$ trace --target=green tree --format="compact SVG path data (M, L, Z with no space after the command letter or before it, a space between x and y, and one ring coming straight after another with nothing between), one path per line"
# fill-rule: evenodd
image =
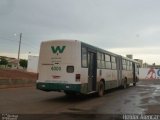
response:
M25 68L27 68L28 61L24 59L20 59L19 63L22 68L23 66L23 70Z
M0 58L0 65L4 65L6 67L7 64L8 66L8 61L4 58Z

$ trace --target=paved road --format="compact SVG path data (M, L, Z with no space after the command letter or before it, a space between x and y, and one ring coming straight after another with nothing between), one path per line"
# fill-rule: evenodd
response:
M0 113L4 113L25 114L48 114L71 113L81 113L88 114L86 113L93 114L97 113L104 114L114 114L139 113L137 114L144 113L160 113L160 80L158 81L159 80L153 81L140 81L136 87L134 87L130 86L129 88L125 89L119 89L107 91L107 92L104 97L99 98L93 95L80 97L71 98L67 97L64 93L54 92L45 92L37 90L33 87L16 88L4 89L0 89Z

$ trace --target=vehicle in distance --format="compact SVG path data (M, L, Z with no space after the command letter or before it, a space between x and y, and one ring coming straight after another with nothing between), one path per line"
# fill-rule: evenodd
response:
M97 92L99 96L103 96L105 90L122 86L125 88L131 83L135 86L138 79L138 62L135 61L110 52L91 45L85 43L77 40L53 40L47 41L41 43L39 58L38 71L37 89L45 91L62 91L69 95L78 94L76 93L84 94L88 94Z

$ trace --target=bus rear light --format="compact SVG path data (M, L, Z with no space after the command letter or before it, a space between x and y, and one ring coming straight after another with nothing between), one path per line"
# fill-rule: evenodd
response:
M52 78L54 79L58 79L62 76L53 75Z
M80 77L81 75L80 74L76 74L76 82L79 82L80 81Z

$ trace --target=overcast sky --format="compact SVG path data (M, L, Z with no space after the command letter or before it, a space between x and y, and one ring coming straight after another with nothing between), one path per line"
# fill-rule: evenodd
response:
M0 0L0 55L4 55L17 57L19 35L22 31L23 34L22 39L21 58L26 57L29 53L38 55L39 53L40 42L42 41L54 39L73 39L80 40L85 42L110 51L123 55L129 54L133 54L133 58L143 59L144 62L160 64L160 0Z

